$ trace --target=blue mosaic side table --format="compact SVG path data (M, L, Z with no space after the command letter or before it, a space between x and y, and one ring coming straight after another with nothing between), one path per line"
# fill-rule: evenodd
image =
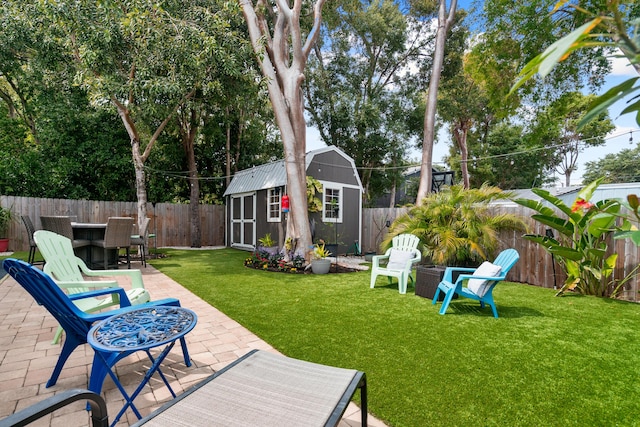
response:
M192 310L180 307L157 307L136 309L110 317L94 325L89 331L87 340L95 352L89 383L89 389L95 393L100 394L104 380L109 374L127 402L114 419L111 425L114 426L129 406L140 420L142 417L133 402L153 375L157 372L175 399L176 395L159 367L176 342L180 338L183 348L186 366L190 366L190 362L184 336L196 326L197 316ZM152 364L139 385L133 393L129 396L113 371L113 367L120 360L137 351L145 351ZM150 349L165 346L157 357L151 356Z

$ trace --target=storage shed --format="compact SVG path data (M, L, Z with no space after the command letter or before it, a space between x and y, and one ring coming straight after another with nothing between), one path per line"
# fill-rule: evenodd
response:
M363 188L353 160L341 150L333 145L306 153L306 174L322 183L322 193L316 195L322 202L322 212L308 213L314 243L322 239L329 245L337 245L328 248L334 254L354 253L358 251L358 243L361 239L362 219L362 198ZM288 214L282 211L282 198L287 192L287 180L284 160L253 167L236 173L224 194L226 201L226 241L227 246L250 250L255 249L259 239L269 234L279 247L283 247L286 230L286 222ZM290 200L291 206L302 201Z

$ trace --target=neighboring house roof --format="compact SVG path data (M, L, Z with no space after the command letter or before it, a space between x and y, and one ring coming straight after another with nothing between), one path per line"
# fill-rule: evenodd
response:
M590 201L595 202L605 199L620 199L625 200L628 194L640 194L640 183L618 183L616 184L602 184L595 190ZM571 205L584 186L571 186L569 187L545 188L550 193L563 201L567 205ZM510 190L514 195L513 199L519 198L542 201L540 197L533 193L531 189ZM514 204L509 200L492 202L496 204Z
M256 166L237 172L226 190L224 196L235 194L245 193L283 186L287 183L285 164L284 160L278 160L278 161ZM336 152L349 161L355 171L355 164L352 158L347 155L341 150L333 145L310 151L306 155L306 168L307 170L316 155L332 151ZM355 176L361 189L362 185L357 173L356 172Z

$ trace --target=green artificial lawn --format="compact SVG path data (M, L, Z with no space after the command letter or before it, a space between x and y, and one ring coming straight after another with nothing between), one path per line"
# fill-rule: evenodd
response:
M500 283L494 292L500 319L493 319L490 308L480 309L476 301L465 299L454 300L445 316L440 316L431 301L414 295L411 284L406 295L398 294L397 285L387 286L385 278L379 278L375 289L369 289L369 272L322 275L298 275L257 271L242 266L248 252L225 249L212 251L166 250L167 258L150 260L154 266L228 315L288 356L330 365L366 371L368 382L369 411L390 426L603 426L639 424L640 394L640 335L637 329L640 319L640 306L634 303L574 295L555 297L553 290L515 283Z

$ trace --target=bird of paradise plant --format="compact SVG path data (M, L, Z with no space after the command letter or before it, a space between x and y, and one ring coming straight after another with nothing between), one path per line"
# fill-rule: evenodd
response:
M547 235L527 234L523 238L537 243L556 258L568 277L558 294L562 293L571 288L588 295L605 296L615 294L622 284L617 282L611 290L613 283L611 278L617 259L617 254L607 255L607 236L612 231L622 205L616 200L606 200L590 203L593 193L602 181L601 177L582 189L570 208L562 200L542 189L532 189L534 193L552 205L556 210L542 202L528 199L516 199L515 202L538 212L531 217L537 221L559 232L558 239Z

